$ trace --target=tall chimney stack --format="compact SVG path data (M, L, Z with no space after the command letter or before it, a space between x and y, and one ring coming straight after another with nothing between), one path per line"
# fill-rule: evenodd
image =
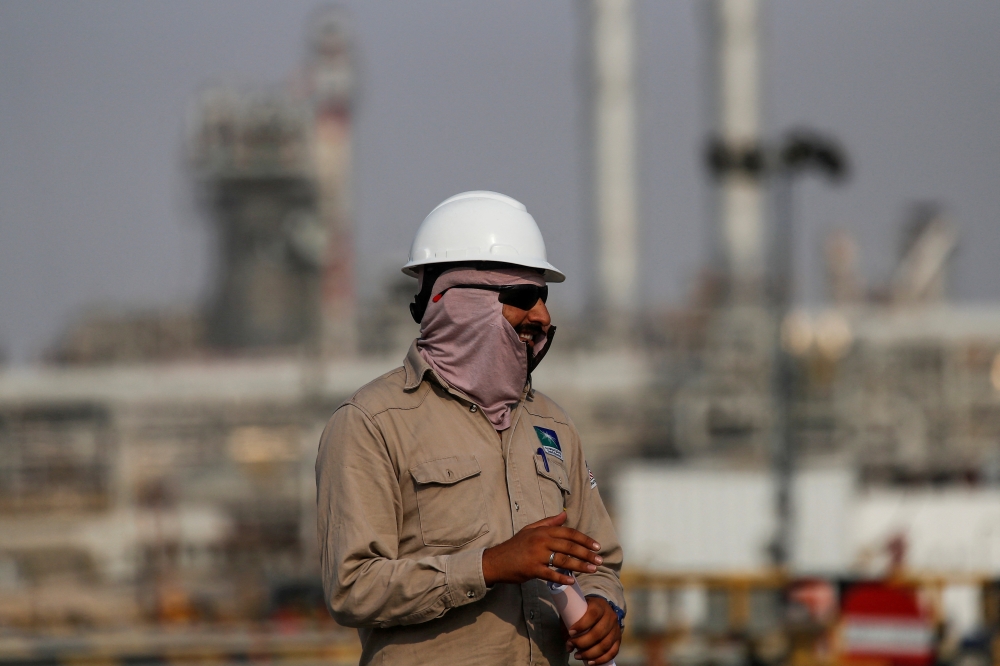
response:
M307 76L314 117L315 152L319 211L327 236L321 289L322 321L319 344L324 357L354 354L358 348L355 276L355 239L352 210L352 144L351 125L355 80L351 34L347 16L336 8L322 8L311 20L307 60Z
M590 79L590 130L592 145L593 207L596 226L593 238L596 263L595 303L602 328L609 333L626 333L633 324L637 306L638 240L637 217L634 10L633 0L588 0Z
M758 150L760 141L760 87L759 6L757 0L710 0L713 71L711 94L717 137L733 161L749 166L748 158ZM762 186L752 168L733 168L721 173L715 195L717 258L727 279L731 301L738 303L759 303L763 297L765 243Z

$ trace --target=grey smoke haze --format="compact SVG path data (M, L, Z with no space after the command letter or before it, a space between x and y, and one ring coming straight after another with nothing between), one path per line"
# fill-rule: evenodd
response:
M18 363L34 358L84 305L153 306L190 303L202 298L210 272L209 231L193 206L182 165L180 144L187 105L198 88L214 81L281 82L300 62L305 22L317 4L311 1L39 2L7 0L0 5L0 338ZM961 1L766 1L766 123L772 133L791 125L811 125L837 135L849 150L856 170L849 185L836 189L810 182L800 188L798 256L801 296L812 301L823 297L818 244L829 229L842 225L860 237L862 267L869 281L883 278L895 253L901 209L908 199L937 199L949 206L962 232L955 291L960 298L994 300L1000 286L1000 187L996 186L1000 163L1000 3ZM385 270L402 262L414 227L439 200L464 189L497 189L523 200L544 229L552 261L568 273L570 281L553 292L553 303L571 309L583 303L585 184L581 177L576 15L572 1L422 2L349 2L356 30L362 92L356 116L356 222L367 291ZM702 48L697 1L638 3L643 290L646 303L661 305L681 302L704 253L704 187L698 150L702 140Z

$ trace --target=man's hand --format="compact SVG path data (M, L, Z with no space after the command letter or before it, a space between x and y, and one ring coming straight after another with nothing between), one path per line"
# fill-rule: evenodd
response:
M601 546L590 537L576 530L562 526L567 517L565 511L557 515L537 522L525 527L507 541L485 550L482 557L482 567L484 579L487 587L497 583L521 583L536 578L572 586L574 581L572 577L561 574L549 566L551 554L553 566L581 573L593 573L603 560L597 553Z
M605 599L597 597L587 597L588 609L585 615L569 629L570 638L567 647L568 652L574 648L577 650L575 657L589 665L594 664L604 664L612 660L620 650L621 632L617 615Z

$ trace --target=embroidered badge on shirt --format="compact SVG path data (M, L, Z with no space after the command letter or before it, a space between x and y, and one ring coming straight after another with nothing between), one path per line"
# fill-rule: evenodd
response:
M536 426L533 427L542 445L545 455L556 457L560 460L564 460L557 434L552 430Z
M596 489L597 485L595 477L593 473L589 467L589 463L584 462L587 467L589 480L591 489Z

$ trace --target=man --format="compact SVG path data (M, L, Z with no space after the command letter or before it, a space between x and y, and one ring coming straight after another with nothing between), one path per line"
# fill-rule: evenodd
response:
M555 330L545 305L547 282L561 282L566 278L547 261L541 234L521 203L495 192L468 192L450 198L435 208L419 227L404 272L420 279L411 312L422 333L410 348L403 366L363 387L335 412L322 436L316 467L322 573L328 607L338 623L358 628L363 648L361 664L433 664L461 665L566 664L571 649L588 664L607 664L619 650L625 603L619 577L623 554L570 420L555 403L530 387L530 373L548 350ZM565 633L545 582L572 583L560 570L575 572L588 600L588 613Z

